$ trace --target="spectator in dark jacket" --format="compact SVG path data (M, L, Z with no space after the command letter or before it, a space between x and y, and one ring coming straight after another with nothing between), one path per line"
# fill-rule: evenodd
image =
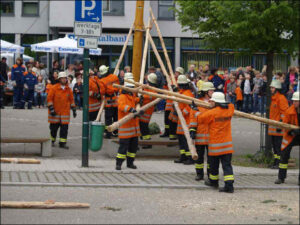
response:
M192 64L189 69L188 74L188 79L190 79L190 81L193 81L197 79L198 75L195 69L195 65L193 64Z
M249 113L251 113L253 108L253 97L252 99L254 85L252 80L250 74L246 74L245 76L245 80L241 83L241 90L243 91L244 107L244 112ZM250 109L249 107L250 104Z
M2 59L0 63L0 73L5 80L7 80L8 76L7 78L7 73L8 69L9 69L7 64L6 61L7 60L6 57L2 57Z
M211 75L208 80L208 81L213 83L215 88L216 88L215 92L223 92L223 90L225 82L222 75L218 75L217 73L217 69L212 69L211 71Z
M290 85L297 86L298 82L298 78L299 76L297 72L296 73L296 69L293 65L292 67L290 67L289 71L285 78L285 80L283 86L283 91L285 94L289 91Z
M261 86L259 94L261 98L261 106L260 110L261 114L265 113L266 111L266 103L267 97L266 99L267 91L267 77L266 73L263 73L262 80L263 78L263 85Z

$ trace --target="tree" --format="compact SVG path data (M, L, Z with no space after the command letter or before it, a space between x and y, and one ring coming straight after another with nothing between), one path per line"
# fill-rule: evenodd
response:
M174 9L176 13L176 17L183 27L183 31L190 30L199 35L207 44L207 48L218 50L224 48L232 49L241 53L252 54L256 52L266 52L266 59L268 84L269 86L273 75L273 59L275 53L282 53L286 51L290 54L295 56L295 51L299 56L299 17L300 3L296 0L276 0L234 1L220 0L216 1L200 0L176 0L177 7ZM266 133L266 151L262 153L264 156L270 156L271 150L271 141ZM268 90L267 97L267 116L269 119L269 109L271 98L271 94Z

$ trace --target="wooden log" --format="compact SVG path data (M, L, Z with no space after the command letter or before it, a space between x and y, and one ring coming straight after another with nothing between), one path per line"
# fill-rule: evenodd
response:
M105 96L102 100L99 111L98 112L97 117L95 121L98 122L100 121L102 113L104 109L105 103Z
M134 116L140 112L142 110L144 111L153 106L157 104L161 99L155 99L155 100L143 106L138 110L137 109L137 113L130 113L126 116L116 122L115 122L111 125L107 127L107 130L110 132L112 132L117 129L122 125L128 121L134 118ZM113 84L114 87L117 87L126 90L126 89L133 90L135 93L136 91L136 89L133 89L122 86L121 85Z
M20 201L1 201L1 208L23 208L42 209L50 209L59 208L63 209L68 208L89 208L90 206L90 204L86 203L66 202L55 202L51 200L47 200L49 201L42 202L30 201L32 202Z
M134 25L132 25L130 29L125 42L123 46L122 51L116 66L114 72L115 75L118 71L123 59L126 49L128 45L129 40L132 34L133 29Z
M171 75L171 77L173 84L177 86L177 84L173 70L167 51L164 40L163 39L159 26L156 19L154 15L151 6L150 8L150 14L154 23L156 27L157 31L161 44L161 45L163 49L164 55L166 59L169 71Z
M235 110L234 115L245 118L257 121L283 129L289 129L287 130L294 129L300 129L298 126L293 125L273 120L265 118L250 114L242 112ZM151 96L170 100L187 104L192 104L192 100L189 100L184 97L189 97L187 96L182 95L179 97L171 96L172 92L169 92L169 95L165 95L144 91L138 89L127 88L126 91L137 92ZM198 106L206 107L208 103L192 98L195 104ZM118 85L114 87L121 87Z
M10 163L25 164L39 164L41 163L40 160L27 158L0 158L0 162L3 163Z
M190 136L188 127L181 111L178 105L177 101L176 100L173 104L176 111L183 130L184 131L184 135L186 139L187 143L193 159L196 160L197 160L198 157L195 146ZM149 35L149 40L151 44L153 50L159 63L164 75L165 75L167 81L168 87L168 88L170 91L174 91L173 90L171 86L172 83L169 77L165 67L159 54L156 47L154 42L150 34Z

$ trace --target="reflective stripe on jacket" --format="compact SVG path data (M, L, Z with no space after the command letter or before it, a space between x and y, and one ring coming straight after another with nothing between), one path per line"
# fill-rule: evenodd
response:
M230 154L234 152L233 147L231 129L231 120L234 113L234 104L229 104L227 110L226 108L222 108L218 106L212 109L198 115L197 120L198 124L204 123L208 125L209 137L209 151L208 156L217 156L226 154Z
M191 110L190 106L188 104L182 103L178 103L179 107L182 113L187 125L189 125L190 115L189 115ZM195 97L190 89L187 90L180 90L179 92L180 94L192 97ZM175 132L178 134L184 134L184 133L180 120L178 119L177 131Z
M69 124L70 120L70 109L71 107L75 107L73 95L72 91L67 84L63 90L61 86L61 85L62 84L58 83L51 88L48 96L47 97L48 106L53 105L56 114L57 115L53 116L50 114L50 110L48 110L48 122L50 123L54 123Z
M135 108L137 103L138 103L139 99L133 95L129 94L121 94L118 99L118 120L122 119L124 117L129 114L129 110L132 108ZM121 125L118 130L118 134L120 139L125 139L139 136L140 134L139 122L138 118L134 118L124 123L126 124Z
M284 113L288 108L289 107L288 102L285 96L278 92L276 94L272 96L271 100L270 111L270 119L278 121L282 121L284 116ZM268 135L273 136L283 136L283 134L284 134L282 130L277 128L273 126L269 126L268 129Z
M294 125L299 126L299 123L296 109L294 105L291 105L286 111L284 115L283 122L286 123ZM281 150L284 150L293 140L294 138L295 137L288 134L289 130L285 130L283 137L281 148Z

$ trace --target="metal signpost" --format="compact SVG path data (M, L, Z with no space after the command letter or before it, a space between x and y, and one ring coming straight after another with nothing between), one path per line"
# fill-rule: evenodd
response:
M97 37L101 36L102 28L102 0L75 0L75 14L74 33L78 38L78 47L84 48L84 60L83 93L83 116L82 139L82 167L88 167L88 159L89 137L89 120L88 115L89 101L88 103L89 95L89 79L88 75L89 73L89 48L97 48Z

